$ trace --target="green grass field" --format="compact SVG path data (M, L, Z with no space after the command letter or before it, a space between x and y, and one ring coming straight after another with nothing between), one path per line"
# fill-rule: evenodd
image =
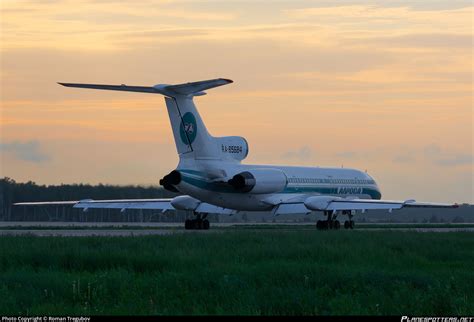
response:
M446 233L426 233L383 231L280 231L276 230L260 231L224 230L220 232L202 232L144 237L0 237L0 311L1 315L73 314L77 315L118 314L130 315L141 314L302 314L309 315L316 314L467 315L474 315L474 234L466 232Z
M164 230L168 229L175 230L184 230L184 224L180 223L176 226L174 222L167 226L167 224L158 226L144 224L142 225L130 225L126 223L122 223L113 225L103 225L97 226L92 223L79 223L68 225L14 225L16 224L1 226L0 230ZM435 228L474 228L474 223L362 223L356 222L356 229L392 229ZM227 226L214 226L212 223L213 229L220 229L235 230L239 229L248 230L276 230L286 229L299 230L306 229L315 230L315 223L300 224L282 223L277 224L271 223L260 224L250 223L243 223L233 224L231 223Z

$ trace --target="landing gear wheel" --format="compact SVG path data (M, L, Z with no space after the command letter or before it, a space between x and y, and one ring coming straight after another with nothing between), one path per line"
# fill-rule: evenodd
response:
M316 228L319 230L324 230L328 229L328 221L324 220L323 221L319 220L318 220L316 224Z
M350 223L350 229L354 229L355 223L355 222L351 220Z
M336 219L333 223L333 229L337 229L336 230L340 229L340 222L337 220Z
M188 219L186 220L185 221L185 229L187 230L192 229L192 220Z
M210 222L206 219L202 219L198 214L197 218L193 219L189 219L185 220L185 229L188 230L195 230L193 229L199 230L204 229L206 230L210 228Z
M326 230L329 229L329 223L326 219L325 221L322 221L322 229Z
M203 223L202 219L197 219L195 223L195 229L202 229L203 227Z
M344 227L345 229L349 229L350 227L350 222L349 221L345 221L344 223Z

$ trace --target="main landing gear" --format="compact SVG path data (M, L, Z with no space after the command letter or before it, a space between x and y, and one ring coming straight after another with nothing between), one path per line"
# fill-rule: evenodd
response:
M316 224L316 228L319 230L337 230L341 228L341 226L340 222L336 220L337 216L337 213L333 215L332 211L324 211L324 215L327 216L327 220L318 220ZM353 220L352 219L353 216L351 211L347 211L343 211L342 214L344 215L348 215L349 219L349 220L344 222L344 228L347 229L354 229L355 224Z
M207 230L210 228L210 224L208 220L206 219L207 215L207 214L202 215L197 213L195 213L196 218L194 219L186 219L185 222L185 229L188 230L192 229L197 230Z

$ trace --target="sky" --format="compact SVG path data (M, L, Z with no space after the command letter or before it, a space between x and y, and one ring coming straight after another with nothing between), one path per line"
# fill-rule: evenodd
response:
M195 102L211 134L215 136L240 135L247 139L251 148L246 163L282 164L355 168L367 171L379 183L383 198L446 202L474 202L473 109L473 6L471 1L177 1L130 0L81 1L19 1L1 0L0 5L0 122L0 174L21 182L31 180L41 184L92 183L157 185L160 178L176 167L178 159L163 98L156 95L61 88L56 81L136 85L173 84L221 77L233 79L233 84L209 90L208 95L195 98Z

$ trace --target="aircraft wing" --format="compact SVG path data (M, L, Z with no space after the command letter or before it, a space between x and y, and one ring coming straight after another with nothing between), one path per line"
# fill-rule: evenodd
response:
M15 206L37 206L60 205L73 205L74 208L81 208L85 210L90 209L122 209L120 210L129 209L153 209L165 211L174 209L170 203L171 199L131 199L109 200L101 200L86 199L78 201L59 201L37 202L24 202L14 203Z
M297 202L292 201L288 202L283 202L276 204L273 211L274 215L310 213L312 211L332 211L355 210L359 210L363 211L370 210L386 210L390 211L403 208L455 208L460 207L456 204L435 203L423 202L417 202L413 200L400 201L394 200L356 199L347 199L338 197L316 196L309 196L304 200Z
M74 201L60 201L38 202L21 202L13 204L16 206L37 206L60 205L73 205L73 208L80 208L86 211L89 209L119 209L123 211L127 209L137 209L160 210L163 212L170 210L176 210L171 203L171 199L130 199L108 200L102 200L84 199L86 200ZM198 207L194 211L201 213L207 213L231 215L235 213L235 210L220 207L205 203L200 203Z
M409 208L421 207L426 208L458 208L457 204L430 203L411 200L402 201L388 200L358 199L346 199L338 197L318 196L309 196L305 199L299 198L298 202L292 200L275 203L272 211L273 215L308 214L314 211L328 211L359 210L363 211L370 210L386 210L390 211L406 207ZM100 200L87 199L78 201L25 202L15 203L16 206L36 206L59 205L73 205L74 208L80 208L86 211L89 209L119 209L124 212L127 209L142 209L166 211L176 210L171 203L171 199L130 199L108 200ZM231 215L237 213L237 210L221 207L202 202L200 202L193 211L200 213L209 213L225 215Z

